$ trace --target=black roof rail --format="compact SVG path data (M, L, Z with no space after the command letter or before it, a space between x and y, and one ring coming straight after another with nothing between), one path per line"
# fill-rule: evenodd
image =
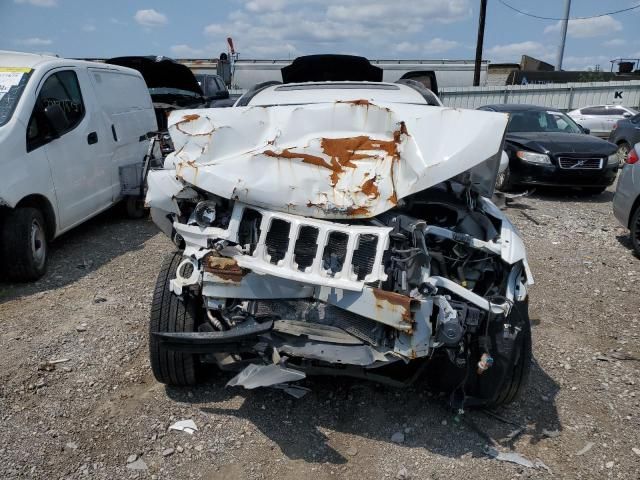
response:
M274 85L281 85L282 82L272 80L256 84L252 87L239 98L235 106L247 106L248 104L258 93L267 88Z
M434 106L443 106L439 99L432 91L428 89L421 83L415 80L409 79L400 79L394 83L406 85L410 87L415 90L422 95L429 105Z

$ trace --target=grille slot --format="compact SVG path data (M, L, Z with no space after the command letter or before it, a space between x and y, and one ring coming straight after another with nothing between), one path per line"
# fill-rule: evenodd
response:
M377 250L378 236L371 234L361 234L358 239L358 246L353 254L352 263L354 273L356 274L359 281L363 279L372 272Z
M255 210L247 208L244 209L238 230L238 236L239 244L244 246L249 244L249 253L253 254L261 234L260 226L262 219L262 215Z
M346 255L349 236L345 233L341 232L331 231L328 236L327 242L323 251L323 267L330 275L334 275L342 270Z
M319 231L317 228L308 226L302 226L300 228L298 237L294 249L294 260L298 266L298 270L303 271L308 267L312 265L318 248L317 246L317 242Z
M558 157L559 166L563 169L576 170L594 170L603 168L603 158L582 158L562 157Z
M276 264L285 257L289 243L290 223L280 219L274 218L271 223L269 230L266 235L265 244L267 253L270 257L270 264Z

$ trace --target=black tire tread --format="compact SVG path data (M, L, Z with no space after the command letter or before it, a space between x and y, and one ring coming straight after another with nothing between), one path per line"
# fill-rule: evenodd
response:
M2 255L6 269L6 275L10 280L23 282L36 280L40 278L46 273L47 263L46 258L43 268L37 268L33 261L30 246L30 230L32 221L35 217L43 228L45 228L44 217L38 209L30 207L21 207L8 212L4 219L1 237L1 243Z
M493 401L490 406L495 407L508 404L516 400L528 381L532 362L532 346L531 327L528 312L528 302L516 302L510 315L521 315L524 320L521 334L522 343L515 356L513 368L497 396ZM517 309L517 312L512 311Z
M630 234L632 245L637 255L640 255L640 205L638 205L632 213L630 219L630 224L629 222L630 230Z
M181 299L169 290L169 281L175 277L175 273L182 258L181 252L174 252L166 257L163 262L157 280L153 297L150 317L149 342L149 347L151 367L155 377L159 382L176 386L182 386L195 385L198 380L198 363L196 355L166 350L155 338L151 333L156 332L191 332L195 330L195 317L193 313L193 305L189 303L189 298L186 293Z

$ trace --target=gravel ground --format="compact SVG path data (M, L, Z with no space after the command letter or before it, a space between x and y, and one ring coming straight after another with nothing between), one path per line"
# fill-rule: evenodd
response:
M618 226L611 213L612 191L591 198L545 191L517 200L507 211L523 233L536 283L531 292L535 363L529 385L520 401L497 411L498 418L477 410L457 416L438 398L416 388L397 390L357 380L320 378L304 381L313 391L298 401L276 389L251 391L223 388L229 377L219 373L205 385L189 390L166 388L151 377L147 353L147 322L153 286L163 256L173 247L151 222L126 220L114 209L55 241L48 276L31 285L0 284L0 478L147 478L260 479L339 478L500 479L523 478L640 478L639 301L640 260L631 253L627 232ZM484 453L490 438L498 442L498 449L542 462L532 468L491 458ZM199 430L192 435L167 429L175 420L193 419Z

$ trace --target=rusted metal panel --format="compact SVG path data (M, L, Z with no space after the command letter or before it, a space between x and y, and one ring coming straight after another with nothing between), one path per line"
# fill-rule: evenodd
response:
M223 282L237 283L241 281L244 276L248 273L248 270L241 268L235 259L225 257L217 256L210 254L203 258L203 270L208 273L212 274L217 281Z

